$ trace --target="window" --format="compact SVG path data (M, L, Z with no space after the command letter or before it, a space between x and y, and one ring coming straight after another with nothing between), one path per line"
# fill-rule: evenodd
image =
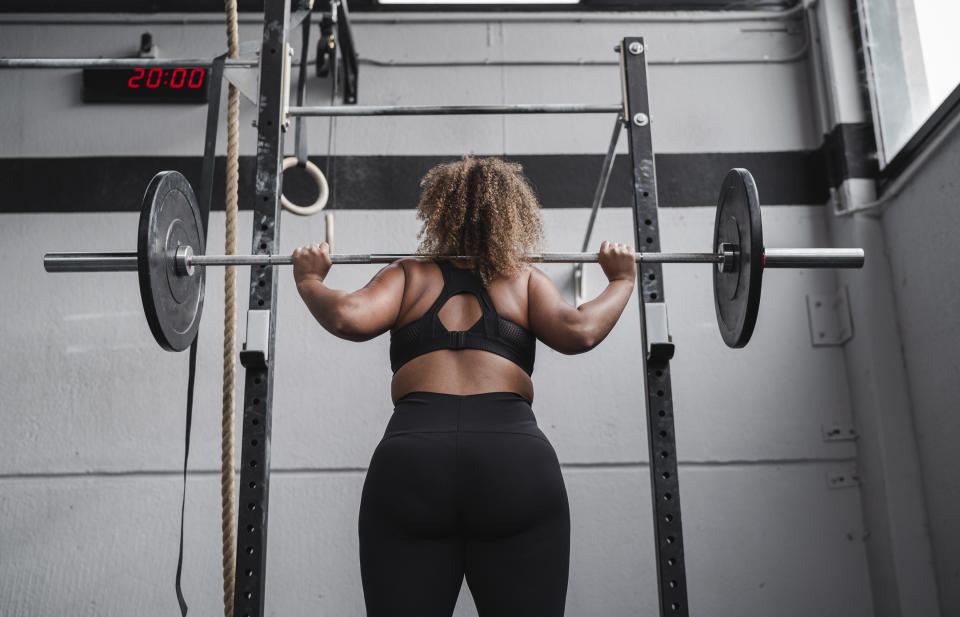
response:
M957 59L960 43L956 27L960 20L960 3L956 0L858 0L864 60L871 100L880 167L886 177L897 171L904 159L910 158L942 121L957 105L960 93L953 93L960 81L960 63Z

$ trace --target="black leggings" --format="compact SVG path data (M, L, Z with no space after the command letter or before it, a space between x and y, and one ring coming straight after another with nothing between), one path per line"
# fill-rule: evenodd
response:
M568 576L570 523L567 497L558 459L549 441L537 426L530 403L517 393L495 392L464 396L429 392L412 392L398 400L383 438L373 454L363 488L359 516L359 542L362 582L368 617L451 617L465 575L480 617L561 617L564 612Z

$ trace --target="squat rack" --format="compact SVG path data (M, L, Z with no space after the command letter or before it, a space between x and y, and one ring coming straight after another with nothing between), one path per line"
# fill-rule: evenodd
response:
M657 192L651 133L645 47L643 37L625 37L616 49L620 56L623 102L617 105L381 106L289 107L284 114L286 102L285 53L290 12L288 0L265 0L264 34L261 52L257 152L252 253L270 255L278 243L283 129L288 116L366 116L553 113L612 113L628 130L634 193L633 215L635 246L651 251L660 251ZM687 617L688 609L670 371L674 348L667 334L661 263L640 263L637 288L640 311L649 460L656 554L660 616ZM262 617L264 608L270 448L273 387L273 361L261 366L247 362L245 379L238 523L235 612L245 617ZM267 311L269 328L266 358L275 358L276 281L271 267L261 264L251 269L249 311ZM655 341L648 341L648 317L659 318L652 326L658 333ZM600 201L595 198L593 208L594 215ZM600 183L606 185L607 171Z
M267 256L275 255L279 239L283 138L290 117L521 114L616 114L614 130L592 206L588 238L611 171L616 142L623 125L628 130L633 186L633 215L635 246L656 254L660 249L657 193L651 133L644 38L625 37L616 48L620 59L623 101L614 105L557 104L374 106L345 106L289 107L288 33L305 17L301 7L291 16L290 0L265 0L263 37L258 60L235 59L195 60L135 58L113 59L0 59L0 68L42 68L212 66L213 72L207 142L219 103L219 78L225 68L259 70L256 169L253 200L252 254L260 259L251 262L248 319L265 325L267 336L261 347L240 356L245 369L236 557L234 613L244 617L262 617L264 606L274 365L277 282ZM684 555L669 362L674 352L667 330L661 260L654 258L640 262L637 287L641 321L645 398L660 616L688 616ZM207 143L208 156L212 156L212 143Z

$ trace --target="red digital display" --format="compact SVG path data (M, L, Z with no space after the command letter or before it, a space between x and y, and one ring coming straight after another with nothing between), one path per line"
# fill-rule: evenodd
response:
M107 68L83 69L83 102L95 103L207 103L207 67L186 66L184 67L162 67Z
M127 82L127 88L155 88L168 87L172 89L185 88L195 89L203 87L206 73L206 69L198 67L190 68L179 67L173 69L151 68L133 68L133 74Z

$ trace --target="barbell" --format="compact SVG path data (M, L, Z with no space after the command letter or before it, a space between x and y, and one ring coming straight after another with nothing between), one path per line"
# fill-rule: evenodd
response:
M156 340L165 350L180 351L190 346L196 336L202 311L206 266L269 266L292 265L291 255L205 255L201 216L195 195L188 180L177 171L163 171L152 178L143 198L139 220L136 252L90 253L46 253L42 259L47 272L82 272L137 271L145 316ZM863 249L770 249L764 247L758 193L755 181L747 169L729 170L721 187L714 229L714 253L693 253L635 252L636 263L700 263L715 264L713 275L716 316L723 340L729 347L743 347L750 339L758 313L763 269L769 268L860 268L864 262ZM594 263L599 261L599 253L540 253L523 255L526 261L537 263ZM333 264L379 264L422 255L403 254L331 254ZM443 256L452 259L472 259L468 256Z

